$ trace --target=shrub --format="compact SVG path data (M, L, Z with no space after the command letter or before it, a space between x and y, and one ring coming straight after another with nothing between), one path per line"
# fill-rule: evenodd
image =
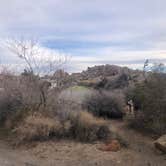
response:
M79 111L73 111L82 109L80 104L80 108L78 109L78 105L70 102L66 104L65 101L59 102L59 96L57 95L60 90L54 89L48 91L48 86L40 88L40 84L44 83L36 76L28 76L24 75L20 76L13 76L7 77L2 79L4 83L0 82L0 87L2 87L2 91L0 94L0 120L10 129L17 135L17 144L25 141L42 140L48 139L52 137L60 138L65 137L76 139L82 141L92 141L103 138L107 137L109 133L109 129L107 125L104 121L94 117L90 113ZM41 92L45 91L43 96ZM43 107L39 106L42 104Z
M48 101L48 97L49 97L52 102L53 98L55 102L56 98L55 97L56 93L54 89L54 92L52 89L52 93L51 96L48 96L48 90L50 83L46 81L42 81L38 76L30 75L22 75L18 76L9 74L11 73L7 73L5 74L0 74L0 121L1 125L5 123L5 122L9 120L13 120L22 114L24 114L25 110L29 112L30 111L38 111L45 108L47 105L47 111L48 109L48 104L51 105Z
M60 117L56 116L57 117L50 117L43 114L37 113L35 113L26 117L23 122L18 125L13 131L16 133L17 137L17 141L15 142L20 143L26 141L45 140L53 137L58 138L66 137L75 139L81 141L94 141L100 139L104 139L108 137L109 135L109 129L107 124L104 120L98 119L94 117L90 113L81 111L79 112L71 112L67 119L62 121L61 122Z
M54 119L49 117L47 117L43 115L38 113L35 113L32 115L27 116L21 124L13 130L18 136L17 140L18 142L27 141L40 140L44 139L48 139L50 136L55 135L59 135L61 131L62 127L62 125L58 119Z
M100 139L105 139L109 136L110 132L107 124L104 120L96 118L91 114L90 113L81 111L82 112L77 113L73 113L70 115L71 127L71 133L72 137L73 137L78 140L83 141L94 141Z
M123 96L119 94L113 93L101 92L97 92L91 95L92 96L87 97L84 103L85 107L87 108L89 112L91 112L95 115L100 117L111 118L122 118L123 116L123 111L122 113L123 107L123 102L124 104L123 97Z
M1 125L5 123L4 122L10 117L14 115L17 110L21 108L22 104L22 97L20 92L15 83L17 83L11 78L5 78L1 81L0 101L0 121ZM7 80L3 80L5 79ZM4 81L4 84L3 82Z
M165 112L166 106L166 83L166 76L165 74L161 74L153 73L142 83L138 84L132 89L128 91L127 95L127 99L132 99L134 103L135 111L135 118L130 121L132 126L134 126L138 128L144 128L148 130L157 134L164 134L166 131L166 116Z

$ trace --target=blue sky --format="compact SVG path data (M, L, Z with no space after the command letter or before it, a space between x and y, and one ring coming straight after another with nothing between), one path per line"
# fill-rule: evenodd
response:
M135 68L140 68L145 59L159 60L165 62L166 56L166 0L46 0L27 0L0 0L0 36L1 40L23 36L26 38L37 38L41 47L54 50L57 54L61 53L72 56L67 68L72 71L79 71L89 66L90 66L108 63L112 64L125 65ZM1 47L0 48L1 63L16 63L16 57L8 53Z

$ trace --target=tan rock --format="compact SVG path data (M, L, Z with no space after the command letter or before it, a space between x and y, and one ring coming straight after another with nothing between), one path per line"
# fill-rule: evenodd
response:
M121 148L121 146L118 140L112 140L111 142L100 147L99 149L103 151L109 151L116 152L120 150Z
M155 141L155 143L154 143L156 148L165 153L166 153L166 134L160 137L160 138Z

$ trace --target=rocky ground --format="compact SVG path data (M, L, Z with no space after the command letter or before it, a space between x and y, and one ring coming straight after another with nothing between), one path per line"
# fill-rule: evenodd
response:
M7 143L1 140L0 143L0 166L98 166L131 166L166 166L166 156L155 149L153 144L154 140L148 137L144 136L137 132L128 128L124 122L112 121L111 124L111 128L114 132L118 132L120 136L122 136L128 144L129 144L127 148L123 148L117 152L104 152L99 149L101 143L88 144L70 141L64 140L59 141L57 140L53 140L45 142L37 142L29 145L13 148Z

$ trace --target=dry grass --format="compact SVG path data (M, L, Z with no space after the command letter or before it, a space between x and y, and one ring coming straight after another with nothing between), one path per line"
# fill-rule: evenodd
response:
M107 124L106 121L103 120L95 117L91 114L87 112L83 111L81 111L81 112L73 114L70 116L71 124L72 124L71 133L74 138L78 140L85 141L94 141L100 139L106 139L109 135L109 129Z
M109 130L107 123L103 120L93 117L94 116L87 112L79 111L81 112L72 112L67 119L62 121L56 116L53 118L42 114L36 113L32 115L27 116L21 124L13 130L17 135L17 139L16 143L19 143L27 141L44 140L51 138L51 137L60 138L64 137L86 142L87 141L95 141L99 139L106 139L110 133Z
M29 116L24 120L20 126L14 129L14 130L18 136L18 140L16 140L20 142L25 141L30 141L37 140L46 139L52 135L58 135L62 128L62 125L58 119L54 119L49 117L46 117L41 114L37 113L34 114Z

